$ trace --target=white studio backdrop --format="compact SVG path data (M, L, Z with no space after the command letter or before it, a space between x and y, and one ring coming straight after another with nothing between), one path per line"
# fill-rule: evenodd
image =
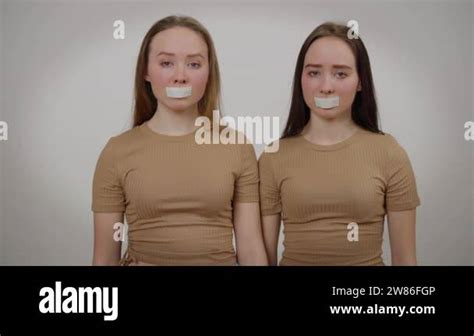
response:
M1 3L0 64L1 68L0 119L8 122L9 140L0 144L0 265L91 265L93 243L93 222L90 208L92 179L98 155L109 138L128 129L131 122L134 69L141 41L149 27L159 19L171 14L192 15L207 27L215 41L222 78L223 114L233 116L279 116L281 131L288 115L293 73L298 52L306 36L318 25L326 21L348 22L351 18L358 21L361 36L369 52L377 95L382 129L395 136L409 154L415 172L422 205L417 210L417 245L419 264L424 265L473 265L473 185L473 144L464 140L464 123L473 119L473 59L474 13L472 1L429 2L425 1L311 2L286 1L238 2L227 1L124 2L101 1L93 2L5 1ZM114 20L123 20L125 24L125 40L114 40ZM384 238L384 260L390 265L390 253L387 231ZM264 147L256 144L257 156Z

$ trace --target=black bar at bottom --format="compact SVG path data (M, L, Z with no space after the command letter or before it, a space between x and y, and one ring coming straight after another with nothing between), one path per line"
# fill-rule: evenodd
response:
M237 330L251 334L257 326L282 331L289 327L296 334L325 334L335 331L383 335L387 332L412 332L414 328L429 332L447 331L451 335L474 335L473 282L474 267L248 267L38 267L2 266L0 270L0 336L52 333L115 334L128 329L139 335L146 330L159 334L179 333L186 330L195 333L217 330L222 334ZM384 323L382 329L373 327L380 322Z

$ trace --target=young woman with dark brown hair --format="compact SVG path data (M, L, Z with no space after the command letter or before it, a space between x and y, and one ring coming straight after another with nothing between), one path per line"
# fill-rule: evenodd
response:
M387 214L391 248L392 265L416 265L415 234L415 208L420 204L413 171L406 152L391 135L382 133L378 126L376 99L369 59L365 46L360 38L351 38L348 27L333 23L325 23L316 28L305 41L298 56L294 78L292 100L288 121L276 153L263 153L259 160L261 209L265 244L271 265L277 265L277 251L281 219L284 224L284 252L280 265L384 265L382 258L382 241L385 215Z

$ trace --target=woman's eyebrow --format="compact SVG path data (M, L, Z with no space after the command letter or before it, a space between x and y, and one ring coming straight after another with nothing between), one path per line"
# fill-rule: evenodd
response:
M341 69L351 69L353 68L347 65L339 64L341 65L335 65L331 66L334 68Z
M157 52L156 56L164 55L169 56L175 56L175 54L173 53L161 51L163 52ZM200 53L194 53L186 56L187 58L198 57L204 58L204 56Z
M204 58L204 56L200 53L193 53L195 54L191 54L187 56L187 58L198 57Z
M162 52L164 51L157 53L156 56L165 55L170 56L174 56L175 54L167 52Z
M333 67L331 68L342 69L351 69L353 68L347 65L341 64L335 64L331 66ZM310 67L322 68L324 66L320 64L307 64L306 63L305 68Z

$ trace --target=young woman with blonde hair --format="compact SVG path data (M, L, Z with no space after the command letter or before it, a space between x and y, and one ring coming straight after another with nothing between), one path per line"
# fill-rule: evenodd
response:
M212 120L212 111L219 108L220 76L214 44L208 31L194 18L180 16L169 16L155 23L147 33L142 43L136 68L134 122L131 130L110 139L100 155L94 176L92 209L94 213L95 233L93 265L225 265L265 265L267 261L262 238L259 213L258 168L252 144L199 144L196 140L196 117L205 116ZM125 214L128 224L128 247L126 255L121 259L121 243L113 240L114 224L123 221ZM233 231L235 231L236 252L233 245Z

